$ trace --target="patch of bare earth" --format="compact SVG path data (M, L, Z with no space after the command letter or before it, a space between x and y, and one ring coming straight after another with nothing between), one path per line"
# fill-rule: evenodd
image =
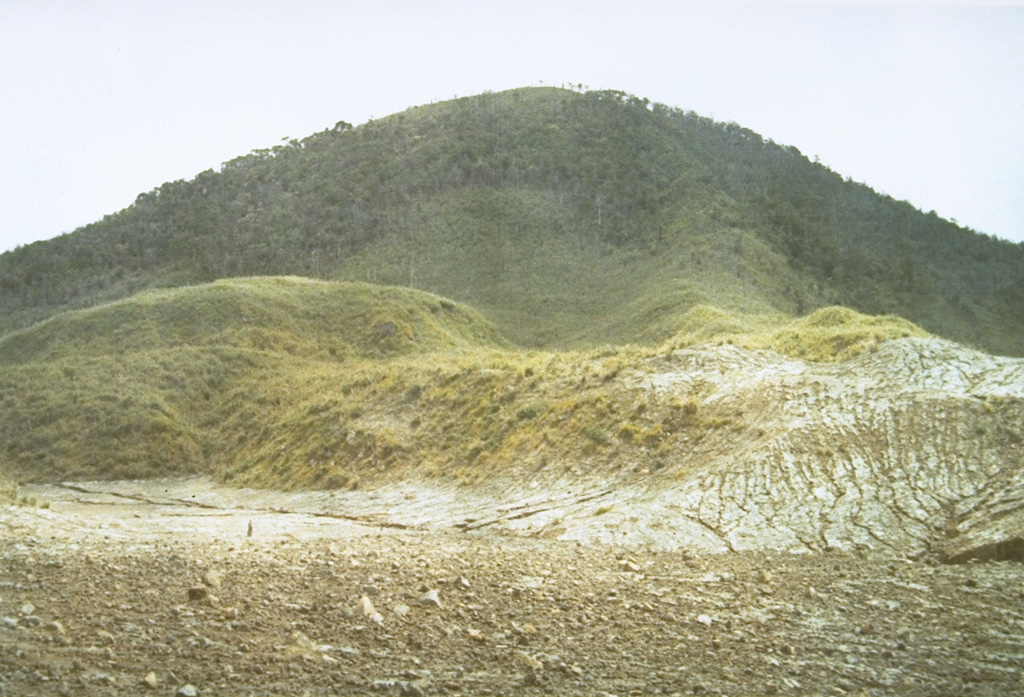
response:
M33 492L51 497L50 509L8 508L0 520L0 683L5 695L83 695L188 694L189 686L206 695L461 694L1007 694L1024 692L1024 568L1013 562L951 565L866 552L702 554L508 534L491 525L468 532L465 526L372 520L378 510L373 494L333 515L293 512L318 496L221 490L195 481L108 484L117 495L53 488ZM412 488L400 496L416 504ZM99 493L101 484L79 487Z
M652 400L695 399L700 417L719 425L679 450L665 467L631 466L624 472L492 481L476 489L414 480L366 491L281 493L222 488L204 480L90 483L27 488L50 506L0 508L0 695L346 695L736 694L999 695L1024 693L1024 578L1021 503L1024 499L1024 361L989 357L936 340L895 341L853 361L826 367L725 346L677 351L622 371L619 388Z

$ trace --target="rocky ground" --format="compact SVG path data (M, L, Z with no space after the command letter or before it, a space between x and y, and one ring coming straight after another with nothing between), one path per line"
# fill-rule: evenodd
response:
M307 495L215 490L205 481L43 487L29 491L50 501L49 506L0 508L0 695L139 695L739 694L883 695L1024 694L1024 565L1010 561L948 565L927 554L911 557L868 548L798 554L751 551L712 554L640 539L617 544L606 518L628 529L631 521L607 516L617 504L577 495L574 505L589 508L589 522L571 530L545 525L517 529L517 514L545 508L536 501L515 506L460 500L409 486L388 494L349 494L344 508ZM576 533L601 523L608 541Z

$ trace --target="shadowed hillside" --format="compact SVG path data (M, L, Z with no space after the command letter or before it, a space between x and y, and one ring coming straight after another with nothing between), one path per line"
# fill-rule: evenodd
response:
M0 255L0 332L22 328L64 309L89 307L148 288L203 283L224 277L285 274L416 287L471 304L518 344L539 347L582 347L613 343L660 343L685 328L702 306L745 317L788 318L830 305L906 317L927 330L992 352L1019 355L1024 351L1024 247L988 238L877 193L735 124L725 124L617 92L580 93L552 88L527 88L419 107L354 128L343 122L326 131L238 158L187 182L173 182L140 196L133 206L59 238Z

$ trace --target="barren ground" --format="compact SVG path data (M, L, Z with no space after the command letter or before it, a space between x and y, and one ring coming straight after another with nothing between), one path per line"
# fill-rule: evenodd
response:
M557 523L525 524L556 505L540 497L513 503L411 485L375 492L347 492L339 499L327 494L281 494L216 488L202 479L177 482L128 482L29 489L52 502L49 508L0 508L0 694L7 696L181 694L223 695L468 694L1024 694L1024 567L1012 561L945 566L929 555L905 556L867 549L794 554L760 552L696 553L655 535L625 536L644 522L610 514L622 503L590 491L572 495L577 513Z

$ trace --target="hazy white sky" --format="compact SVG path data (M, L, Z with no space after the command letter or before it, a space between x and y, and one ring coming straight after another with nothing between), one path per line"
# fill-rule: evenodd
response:
M1024 8L1020 4L848 3L695 3L666 0L369 1L271 0L0 0L0 251L67 232L130 205L138 194L171 180L186 179L254 149L275 145L284 137L300 138L344 120L357 124L422 103L527 85L581 83L595 89L617 89L724 121L734 121L780 143L795 146L845 176L980 231L1016 241L1024 240Z

